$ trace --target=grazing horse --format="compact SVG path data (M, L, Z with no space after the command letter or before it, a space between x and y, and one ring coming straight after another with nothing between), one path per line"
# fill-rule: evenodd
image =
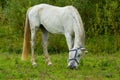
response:
M47 46L48 34L49 32L54 34L56 33L63 34L65 36L67 43L69 51L68 60L68 67L71 69L76 69L78 65L81 55L81 54L86 52L88 51L84 48L85 34L83 24L80 16L76 8L72 6L58 7L47 4L38 4L40 5L36 5L28 9L28 10L26 14L25 30L24 35L23 49L22 56L22 60L26 60L29 51L30 37L31 35L31 46L32 58L31 56L32 65L36 65L34 53L35 41L36 33L39 28L41 29L42 33L42 41L43 51L45 55L46 62L48 65L52 65L51 61L48 54Z

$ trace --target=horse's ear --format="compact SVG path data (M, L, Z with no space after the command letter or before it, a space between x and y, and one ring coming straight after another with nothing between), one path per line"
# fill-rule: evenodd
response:
M81 48L81 51L85 52L83 53L88 53L88 52L85 48Z

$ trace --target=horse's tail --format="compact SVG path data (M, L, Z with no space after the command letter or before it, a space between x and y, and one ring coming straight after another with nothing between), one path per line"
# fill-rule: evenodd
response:
M25 28L24 31L24 39L23 46L22 57L21 58L22 60L26 60L28 55L30 43L30 27L29 23L28 14L26 14Z

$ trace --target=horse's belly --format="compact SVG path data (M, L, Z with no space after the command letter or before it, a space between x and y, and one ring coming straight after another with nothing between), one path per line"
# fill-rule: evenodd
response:
M49 17L44 16L46 17L42 18L41 23L46 29L48 31L51 33L59 33L63 34L64 32L64 27L59 18L54 16L52 17L49 16Z
M47 24L43 24L47 31L51 33L53 33L64 34L64 28L63 27L59 25L54 25L56 24L52 25L54 24L51 25Z

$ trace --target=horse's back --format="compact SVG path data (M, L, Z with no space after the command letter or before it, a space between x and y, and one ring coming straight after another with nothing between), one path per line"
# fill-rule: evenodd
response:
M40 5L36 5L30 8L29 15L30 19L31 17L31 22L38 26L41 24L50 32L53 33L63 33L64 35L64 31L65 29L69 30L73 29L72 28L73 23L72 25L73 17L70 15L72 15L71 12L72 12L71 10L72 6L59 7L50 5L48 4L38 4Z

